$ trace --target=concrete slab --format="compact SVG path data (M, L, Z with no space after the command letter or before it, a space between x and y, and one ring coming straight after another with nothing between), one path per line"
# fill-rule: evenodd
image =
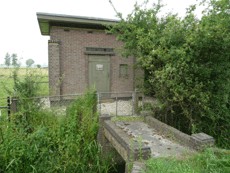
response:
M145 123L143 122L118 121L116 122L115 123L117 127L118 127L128 135L130 139L138 143L140 143L140 145L145 145L139 147L150 147L151 151L151 157L166 157L170 156L177 157L192 153L194 151L192 151L187 147L183 146L172 139L170 139L170 136L163 136L159 134L156 130L150 127Z

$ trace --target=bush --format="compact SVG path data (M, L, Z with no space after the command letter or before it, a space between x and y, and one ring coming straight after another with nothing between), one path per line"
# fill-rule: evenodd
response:
M230 48L230 16L229 11L230 5L228 0L212 0L207 4L208 8L203 12L203 16L200 20L195 17L194 12L196 4L187 9L187 13L184 18L180 18L176 15L170 14L160 18L159 13L162 7L161 4L156 4L150 9L142 9L136 5L134 12L125 19L121 19L121 22L113 27L110 32L117 34L118 39L124 42L124 52L125 56L131 55L137 57L137 62L144 70L146 79L149 85L148 90L152 90L153 96L157 98L161 106L155 110L155 115L161 120L187 133L194 133L202 131L212 136L216 139L218 146L230 148L230 123L230 106L229 102L230 94L230 56L229 52Z

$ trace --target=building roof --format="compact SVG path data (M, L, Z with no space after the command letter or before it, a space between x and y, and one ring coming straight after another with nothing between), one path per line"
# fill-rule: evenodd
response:
M40 13L37 13L37 17L40 29L42 35L50 35L50 30L51 26L55 26L72 27L80 28L97 29L106 29L106 26L109 25L113 25L118 22L119 22L119 20L100 18L90 17L80 16L64 15L60 14L42 13L38 12Z

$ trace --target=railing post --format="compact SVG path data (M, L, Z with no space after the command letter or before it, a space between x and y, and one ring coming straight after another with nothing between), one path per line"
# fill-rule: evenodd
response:
M10 116L11 110L10 97L7 97L7 106L8 118L9 122L10 120Z
M117 99L117 94L119 93L116 93L116 117L118 113L117 114L118 110L118 106Z
M97 96L97 102L99 110L100 116L101 114L101 110L100 97L100 93L98 91Z
M17 104L17 98L13 97L12 96L11 101L10 109L12 113L16 113L18 111Z
M134 104L135 96L135 92L133 90L132 95L132 115L134 115Z
M138 105L139 97L137 89L134 89L136 90L132 92L133 107L132 114L132 115L137 114L138 110Z
M142 112L144 109L144 98L145 100L144 94L142 94Z

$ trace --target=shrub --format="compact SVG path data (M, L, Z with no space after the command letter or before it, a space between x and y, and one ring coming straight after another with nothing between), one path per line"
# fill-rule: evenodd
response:
M135 10L125 19L121 18L121 22L111 28L110 32L115 33L118 39L124 42L124 55L127 56L131 55L137 57L137 62L145 71L145 78L149 84L147 89L149 93L153 93L161 105L155 112L157 118L189 134L202 131L212 136L216 139L218 146L229 148L230 135L230 107L229 103L230 89L230 56L229 52L230 48L230 16L229 11L230 5L228 0L212 0L207 5L208 8L203 12L203 16L200 20L196 18L194 12L196 4L187 9L186 17L181 18L171 13L159 18L159 13L162 7L161 4L156 4L150 9L142 9L138 6L135 6Z

